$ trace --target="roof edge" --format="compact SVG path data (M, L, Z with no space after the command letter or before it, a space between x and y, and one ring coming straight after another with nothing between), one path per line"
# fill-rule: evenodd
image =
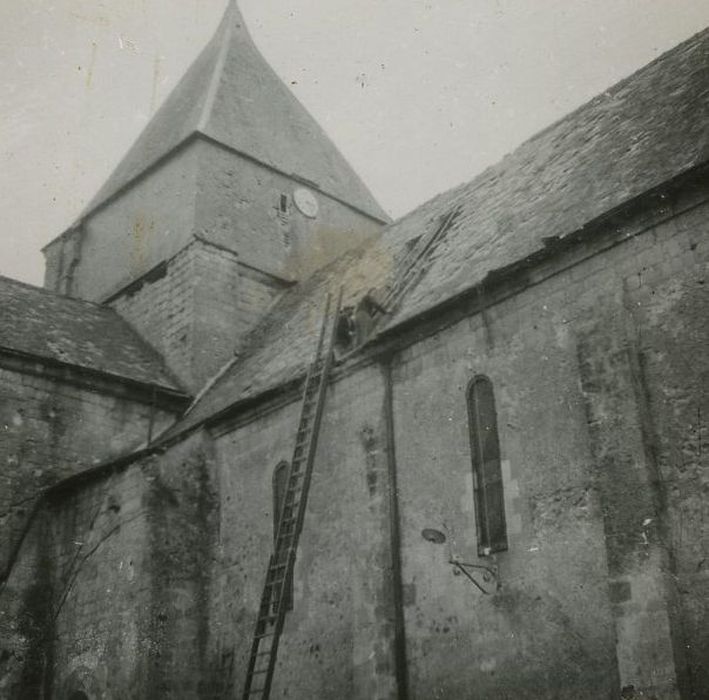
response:
M83 365L63 361L43 355L28 352L0 345L0 356L15 358L20 361L39 363L60 371L72 371L78 374L93 378L100 378L111 383L119 384L131 390L150 395L158 394L163 398L180 405L176 408L184 408L191 400L191 395L179 389L155 382L145 382L108 371L87 367Z

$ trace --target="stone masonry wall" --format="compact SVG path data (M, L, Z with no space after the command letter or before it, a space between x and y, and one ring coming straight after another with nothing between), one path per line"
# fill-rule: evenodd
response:
M370 368L330 386L304 526L295 569L293 610L287 616L280 648L272 698L397 698L393 652L392 587L388 518L389 498L386 461L387 447L383 412L384 384L378 368ZM242 692L252 633L273 538L273 515L272 474L280 460L290 460L298 419L298 405L292 405L216 439L221 510L219 561L215 583L213 622L216 648L233 660L232 692L235 696Z
M147 403L137 402L36 375L19 373L0 368L0 462L3 466L0 476L0 570L4 571L12 545L21 530L39 492L58 481L133 449L147 440L152 410ZM174 415L156 409L153 417L155 433L172 423Z
M205 142L199 144L200 173L198 178L196 233L222 245L236 250L244 263L264 271L295 279L302 279L346 250L356 247L379 231L381 224L320 192L314 187L309 187L318 204L318 214L313 218L305 217L294 204L293 194L296 189L308 186L263 166L249 161L216 144ZM281 195L286 197L286 212L280 211Z
M47 261L45 280L46 288L93 301L101 301L151 269L161 261L173 255L189 242L194 227L195 181L197 170L197 155L195 144L191 143L96 212L86 218L81 228L67 237L56 239L44 250ZM62 288L62 278L72 269L72 286Z
M3 645L11 640L16 644L0 679L3 697L39 697L41 688L48 698L69 699L75 691L106 699L162 697L202 698L211 681L206 655L207 587L212 556L213 502L208 452L198 436L173 449L169 457L148 457L124 470L62 493L49 502L27 539L8 591L0 592L0 600L14 611L13 625L3 637Z
M660 223L628 222L628 230L650 228L564 270L548 263L546 280L532 279L525 290L411 345L393 358L394 444L386 436L385 380L377 365L360 369L330 385L309 504L294 579L294 610L287 616L272 697L391 698L396 696L390 505L387 457L396 453L409 698L578 698L655 697L659 699L704 697L709 686L704 661L709 653L706 550L706 393L709 302L706 293L708 205L673 202L677 215ZM151 514L137 547L153 562L151 596L164 595L151 609L139 638L155 651L137 687L181 697L214 697L225 689L240 690L272 537L272 473L279 461L290 458L300 406L297 401L219 429L213 444L196 436L141 468ZM495 391L510 550L478 558L466 400L467 383L480 373L490 378ZM99 661L126 655L119 619L130 620L137 605L122 594L99 614L104 643L77 643L97 612L78 598L75 610L64 618L54 677L58 684L94 648L106 649ZM125 553L98 548L93 556L97 574L77 585L75 595L99 598L125 559ZM480 590L450 564L451 556L493 570ZM50 558L64 566L80 533L73 525L57 536L64 554ZM64 518L97 504L81 495L76 504L58 503ZM420 536L424 527L444 531L447 543L435 545ZM200 667L221 685L201 684ZM131 682L109 668L118 682Z
M132 287L110 301L110 305L128 321L165 359L167 365L184 384L196 392L234 355L240 340L260 319L285 286L278 280L241 265L235 253L200 240L195 240L166 263L164 272L147 277L143 283Z
M0 581L0 693L21 665L30 674L25 648L28 627L39 629L44 596L41 592L48 581L38 571L44 571L51 560L51 553L42 530L45 514L33 515L40 492L56 483L133 449L146 442L151 419L156 433L172 422L175 416L159 409L155 411L146 403L41 376L0 369L0 462L3 466L0 472L0 573L3 577ZM25 530L35 520L23 549L33 555L24 553L6 582L5 574ZM20 601L25 601L25 609L18 615Z
M708 654L702 495L707 467L701 448L706 429L702 420L707 368L699 349L707 344L706 243L708 208L703 204L690 209L408 348L394 358L393 399L401 520L406 641L410 698L611 698L643 694L660 698L701 697L708 686L700 659ZM334 384L328 399L309 510L296 569L294 610L288 615L274 688L274 697L385 697L394 692L392 595L371 583L383 570L391 581L385 513L382 466L382 379L373 367ZM233 662L235 688L242 684L249 639L271 542L271 470L290 453L299 407L295 404L238 428L217 440L220 482L223 573L217 579L215 620L228 621L217 646ZM466 397L468 382L479 373L492 379L497 405L510 551L478 558ZM487 581L475 570L485 594L451 566L451 557L496 571ZM448 542L436 546L420 536L427 526L444 531Z
M709 683L702 659L709 653L707 634L706 513L701 496L706 492L706 410L707 360L709 296L706 289L709 207L703 203L541 283L406 350L395 381L396 435L404 545L404 587L409 593L406 621L412 698L618 697L620 691L661 698L705 696ZM477 555L465 390L476 373L488 376L495 387L510 551L479 559ZM452 553L471 563L498 567L500 590L484 596L446 563ZM448 545L433 545L420 538L423 527L434 527L448 533Z

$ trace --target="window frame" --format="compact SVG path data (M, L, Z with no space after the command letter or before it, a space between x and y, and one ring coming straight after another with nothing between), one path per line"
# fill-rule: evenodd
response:
M504 485L496 405L493 382L486 375L478 374L469 382L466 392L466 401L468 413L469 438L473 483L473 493L476 527L478 556L483 557L509 549L505 508ZM484 387L489 393L488 397L482 397L480 387ZM491 525L491 515L495 515L496 521L494 531ZM481 406L484 398L489 401L487 407ZM482 424L485 419L489 425L486 429ZM492 434L483 434L492 427Z

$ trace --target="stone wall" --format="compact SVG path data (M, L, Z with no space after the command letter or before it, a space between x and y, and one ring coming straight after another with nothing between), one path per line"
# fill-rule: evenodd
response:
M101 301L152 269L155 265L177 253L191 238L194 229L195 183L197 172L197 149L193 141L175 152L168 160L149 172L107 204L86 218L80 227L50 243L45 249L46 262L45 288L92 301Z
M28 639L47 634L43 617L47 603L46 590L50 583L48 578L54 559L47 534L48 520L39 498L42 492L64 479L81 473L106 461L128 452L147 441L150 428L155 434L172 422L174 414L161 408L153 409L147 399L136 399L123 387L95 378L72 383L41 374L41 364L36 364L26 373L0 368L0 463L4 465L0 475L0 629L0 695L17 680L18 670L28 683L37 683L42 677L44 650L42 646L27 650ZM67 507L81 507L76 502ZM6 697L21 697L11 693Z
M409 697L613 697L644 693L660 698L699 696L709 686L699 659L707 654L703 500L707 464L700 462L707 367L699 348L707 345L706 243L707 206L675 201L677 216L647 227L647 220L626 222L629 237L565 268L558 259L528 289L414 344L393 358L393 401L403 566L403 582ZM296 569L294 611L288 615L274 691L300 697L387 697L396 692L392 593L371 583L382 571L391 581L388 506L372 504L383 497L381 457L392 447L382 443L383 382L377 371L369 368L335 384L329 396L308 516ZM289 453L297 420L296 404L240 427L217 440L220 485L225 575L214 601L219 611L230 608L229 627L250 634L271 541L271 471ZM466 397L468 382L479 373L490 377L496 392L510 551L478 558ZM492 580L473 570L485 594L449 563L452 557L494 570ZM236 680L241 683L249 641L236 641ZM427 526L444 531L448 542L435 546L420 536Z
M47 501L26 540L8 586L0 594L1 612L12 615L2 634L3 653L0 692L5 697L38 697L42 694L63 700L79 690L94 698L163 697L204 698L212 680L207 652L207 593L213 546L213 497L208 454L198 437L175 448L168 459L154 456L90 482L57 493Z
M199 144L200 169L197 184L196 232L219 244L236 250L244 263L266 272L294 279L302 279L346 250L355 247L381 230L381 223L318 191L316 187L299 182L296 175L291 178L245 158L215 143L205 141ZM317 215L312 218L304 216L293 202L294 190L304 187L309 189L319 205ZM285 198L286 211L281 211L281 196Z
M147 400L140 401L92 388L59 381L36 373L26 374L0 368L0 428L2 435L0 446L0 463L4 465L0 475L0 570L4 571L12 546L32 509L33 501L41 491L62 479L69 477L131 450L147 441L151 420L155 434L173 421L174 414L158 409L154 412Z
M435 328L419 327L420 338L390 356L392 415L388 415L386 371L376 363L341 375L329 388L309 504L294 577L294 609L287 617L274 684L274 698L395 698L403 685L397 673L397 625L404 623L409 698L539 698L702 697L709 687L704 661L709 653L706 550L706 394L709 303L706 292L708 205L679 199L668 203L661 218L646 215L563 252L527 277L526 288L449 324L441 313ZM63 617L54 678L59 682L93 649L125 658L132 632L119 621L145 611L138 638L152 650L146 670L129 671L153 696L214 697L225 689L240 690L272 538L272 471L281 460L290 459L300 407L295 400L245 414L156 458L157 481L149 481L147 466L137 467L151 509L140 539L121 550L97 549L92 559L95 575L77 584L75 610ZM478 557L466 399L467 384L479 373L489 377L495 389L509 549L492 556ZM122 594L100 614L100 639L85 637L99 596L131 551L133 566L152 566L151 593L139 604ZM60 500L50 528L99 502L79 493L76 505ZM80 531L73 525L54 537L64 551L53 566L65 566ZM490 570L472 569L482 591L449 562L452 557ZM424 527L442 530L448 541L436 545L421 537ZM116 667L101 682L132 683ZM129 485L116 483L116 500L131 499ZM215 682L200 686L197 662ZM401 588L396 585L396 551L401 549ZM392 458L399 489L392 491ZM399 595L405 615L397 616Z
M619 689L659 697L701 697L709 686L700 657L707 654L706 512L702 504L708 466L701 450L705 434L707 358L699 349L709 342L706 247L709 207L702 203L536 285L404 351L395 376L396 435L404 546L404 588L410 592L406 621L412 697L467 697L473 687L475 697L617 697ZM477 558L465 393L468 381L478 373L490 377L496 392L510 550L490 558ZM501 589L486 596L445 564L450 555L497 568ZM419 534L425 526L446 531L449 545L430 545Z
M383 379L376 367L331 385L321 431L311 492L294 575L294 605L286 620L272 697L396 698L396 687L393 648L394 625L389 610L392 598L389 541L389 501ZM292 405L216 438L220 501L220 560L213 599L215 644L233 654L234 674L231 681L236 695L243 689L252 633L273 540L273 515L272 474L279 461L290 460L298 419L298 405Z
M196 392L233 356L245 334L254 326L286 286L285 282L242 265L236 253L196 238L161 267L110 300L109 304L129 322L164 358L166 363L184 385Z

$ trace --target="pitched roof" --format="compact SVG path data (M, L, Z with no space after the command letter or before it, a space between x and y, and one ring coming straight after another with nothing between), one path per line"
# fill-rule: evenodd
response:
M568 236L605 213L709 160L709 30L704 30L536 136L470 182L434 198L384 230L382 236L356 252L349 253L291 290L274 308L237 361L208 390L172 433L198 422L237 401L250 397L299 374L309 361L314 347L318 316L325 293L344 285L344 304L355 304L364 293L385 283L409 244L454 209L461 211L433 253L431 263L418 285L411 290L387 325L388 329L483 281L488 273L508 266L544 248L544 238Z
M288 175L296 175L311 182L323 191L382 221L390 219L321 128L278 77L261 55L251 39L234 0L230 0L229 5L216 33L166 100L104 185L82 213L82 219L122 189L194 133L201 133L235 150Z
M165 369L161 359L114 310L88 302L55 294L46 290L0 276L0 350L10 350L35 357L47 359L175 391L181 391L180 387Z

